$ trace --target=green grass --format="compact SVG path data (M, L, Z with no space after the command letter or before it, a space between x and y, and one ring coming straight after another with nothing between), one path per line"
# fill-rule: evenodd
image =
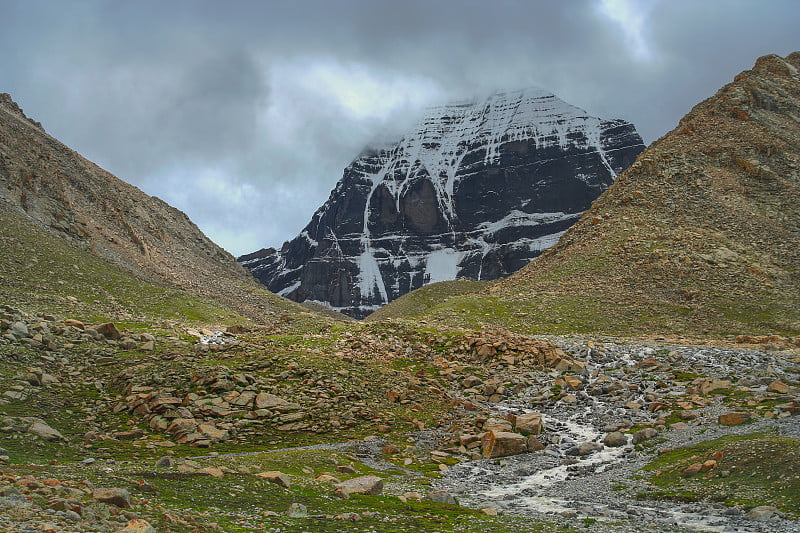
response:
M727 505L748 508L763 505L775 505L784 515L796 517L800 516L800 439L779 436L769 433L752 433L752 434L728 436L687 447L665 451L645 468L655 489L643 493L639 497L683 501L711 501L722 502ZM704 461L717 453L723 454L716 469L690 477L685 477L682 470L691 464ZM729 475L722 476L723 471Z
M98 322L124 317L154 321L165 319L176 319L198 323L231 323L244 321L235 312L215 302L158 282L145 280L80 247L79 243L67 241L28 221L18 214L10 211L7 206L0 205L0 295L0 302L21 307L29 312L41 312L61 314L92 322Z
M494 282L488 281L474 281L463 279L440 282L427 285L404 295L371 314L364 320L371 321L394 318L411 318L421 316L445 301L457 296L478 292L490 286Z

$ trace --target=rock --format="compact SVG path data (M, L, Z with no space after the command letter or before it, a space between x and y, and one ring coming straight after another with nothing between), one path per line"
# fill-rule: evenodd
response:
M204 437L214 443L227 441L230 437L228 430L218 429L213 423L207 422L209 423L203 423L198 425L197 430Z
M566 455L577 456L586 456L603 449L603 445L599 443L595 442L584 442L570 448L566 451Z
M167 456L164 456L157 460L155 464L156 467L163 468L171 467L174 465L174 461L171 457Z
M701 472L707 472L717 467L718 464L716 460L710 459L705 461L704 461L701 466Z
M542 450L546 448L546 447L536 435L530 435L527 439L527 452L534 452Z
M118 347L123 350L134 350L138 348L138 344L135 340L127 337L120 339Z
M732 382L729 380L716 380L706 379L701 382L699 386L699 390L701 395L705 396L714 391L726 389L730 389Z
M92 496L95 500L123 508L130 508L131 506L129 493L126 489L116 488L95 488L92 492Z
M118 340L121 338L121 334L114 324L110 322L98 325L96 328L96 331L103 336L108 339L114 340Z
M195 471L194 473L204 475L208 475L218 479L224 478L224 473L221 468L213 466L207 466L209 467L202 468Z
M288 405L286 404L290 403L279 397L269 393L263 392L259 392L255 398L255 409L274 409L275 407Z
M503 419L493 418L489 418L483 425L483 430L486 431L507 432L511 432L513 428L512 423L508 421Z
M703 465L700 463L694 463L683 469L683 475L686 477L690 477L697 474L701 472Z
M774 381L767 386L767 392L771 392L781 394L786 394L790 391L790 387L784 383L780 381Z
M139 429L135 429L131 430L123 431L112 433L112 437L118 440L133 440L145 436L143 430Z
M336 485L335 490L336 495L343 498L348 498L350 494L378 495L382 492L383 486L383 480L379 477L372 475L367 475L354 478L344 481Z
M528 450L526 437L520 434L502 431L497 432L493 431L487 431L484 435L481 442L482 454L483 458L493 458L511 456L527 452Z
M82 330L86 329L84 323L78 320L72 319L65 319L63 322L65 326L69 327L73 327Z
M482 380L478 377L473 375L466 378L462 381L462 386L466 389L475 387L482 384Z
M268 480L269 482L277 484L286 488L290 488L291 482L288 474L283 473L279 471L267 471L265 472L257 473L256 476L262 477Z
M726 426L735 426L740 425L748 421L752 418L751 414L747 412L730 412L725 414L719 415L718 420L718 424Z
M752 509L748 511L746 515L748 519L755 521L766 521L770 519L777 514L777 508L773 506L760 506Z
M145 351L151 351L155 349L155 342L151 340L150 340L143 342L139 348L140 350Z
M27 326L25 323L17 321L13 323L9 331L14 335L19 338L24 338L31 337Z
M603 445L610 447L619 447L624 446L627 442L627 437L622 433L618 431L613 431L615 432L608 433L603 440Z
M292 503L287 511L287 516L290 518L305 518L308 516L308 512L306 506L300 503Z
M458 505L458 503L454 496L450 493L446 491L436 491L426 495L425 499L440 503L451 505Z
M381 449L381 453L385 455L394 455L400 453L400 450L398 446L391 444L385 446Z
M654 428L644 428L633 433L632 440L632 444L637 444L650 439L658 435L658 431Z
M341 483L339 479L329 474L322 474L315 478L315 480L319 482L336 484Z
M131 519L126 525L123 529L117 531L117 533L157 533L157 530L146 521L142 519Z
M516 417L515 426L516 432L526 435L537 435L541 433L542 427L542 415L537 412L530 412Z
M336 471L340 473L349 474L353 474L357 473L357 470L353 467L349 465L340 465L336 467Z
M66 438L53 428L40 419L35 419L27 429L28 432L48 441L66 441Z

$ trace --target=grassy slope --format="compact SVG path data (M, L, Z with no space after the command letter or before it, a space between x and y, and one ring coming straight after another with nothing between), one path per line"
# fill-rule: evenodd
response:
M78 317L92 322L107 319L179 319L196 323L221 324L244 321L242 317L218 302L163 284L143 280L113 264L38 226L12 208L0 201L0 302L21 307L30 312L46 312ZM254 288L275 313L300 312L302 308L267 291Z
M402 296L368 316L365 321L373 321L392 318L415 318L423 315L433 308L453 297L476 292L488 287L492 282L482 281L454 280L430 284Z
M800 113L800 84L783 60L774 56L760 59L754 70L740 75L714 97L696 106L675 130L650 146L562 239L560 243L518 273L477 294L457 296L433 307L425 317L445 324L466 326L499 325L528 333L598 332L616 334L667 333L719 334L761 332L800 333L800 208L794 199L800 194L800 125L793 117ZM789 58L800 67L800 53Z

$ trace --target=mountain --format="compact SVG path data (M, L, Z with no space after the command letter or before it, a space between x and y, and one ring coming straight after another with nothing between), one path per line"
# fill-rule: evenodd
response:
M695 106L672 131L648 147L557 243L524 269L477 294L454 296L444 303L430 308L424 318L462 325L500 325L524 332L597 332L630 334L639 332L708 333L762 332L795 333L800 332L800 184L800 52L782 58L774 54L759 58L752 70L744 71L710 98Z
M24 217L75 245L100 256L145 280L168 284L201 295L212 297L250 318L259 319L272 310L302 310L299 306L268 293L228 253L208 239L184 213L126 183L87 160L46 133L40 123L28 118L7 93L0 95L0 202L3 206L3 217ZM17 242L21 236L10 234L11 223L0 228L0 235ZM55 284L70 265L64 265L49 271ZM25 228L24 221L14 221L15 227Z
M400 296L429 283L465 277L480 280L492 280L518 270L550 246L645 148L633 125L621 120L601 120L543 90L527 90L495 93L484 100L455 103L431 109L420 123L399 141L368 148L348 166L326 203L318 209L302 232L279 250L268 248L240 257L239 261L274 292L297 301L317 301L358 319Z

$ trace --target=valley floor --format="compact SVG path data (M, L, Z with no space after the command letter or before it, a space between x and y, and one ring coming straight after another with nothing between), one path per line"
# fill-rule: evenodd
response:
M0 530L40 532L341 531L609 531L797 532L800 526L800 348L795 339L774 336L715 339L527 337L500 330L469 331L390 321L365 324L343 323L309 314L285 314L269 326L222 327L166 321L93 324L4 306L0 320Z

